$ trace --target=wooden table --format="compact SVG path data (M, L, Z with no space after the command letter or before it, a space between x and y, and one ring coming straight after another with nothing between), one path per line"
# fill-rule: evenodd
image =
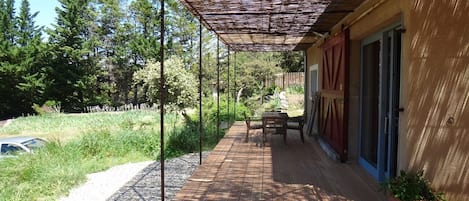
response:
M262 115L262 119L263 131L264 143L266 140L266 134L270 133L273 134L282 134L284 139L285 144L286 143L287 125L288 116L287 113L277 112L264 112Z

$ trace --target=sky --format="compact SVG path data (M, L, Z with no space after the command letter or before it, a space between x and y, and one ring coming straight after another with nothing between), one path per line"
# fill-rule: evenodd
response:
M42 26L52 28L51 24L56 22L56 16L55 7L59 6L59 4L57 0L29 0L30 6L30 12L32 13L39 12L35 19L35 24L39 26ZM17 14L19 12L19 8L21 4L21 0L15 0L16 6L16 10Z

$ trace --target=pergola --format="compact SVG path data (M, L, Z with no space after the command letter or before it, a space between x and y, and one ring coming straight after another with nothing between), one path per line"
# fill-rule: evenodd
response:
M271 51L304 50L316 42L344 17L365 0L180 0L191 13L198 18L205 27L214 32L232 51Z
M305 50L329 34L333 26L340 22L348 14L366 0L178 0L200 21L199 34L199 85L202 81L202 26L215 33L222 42L228 47L228 51L280 51ZM161 200L164 200L164 103L165 94L161 92L160 103L160 134L161 194ZM161 23L161 30L160 47L164 47L164 6L160 5ZM217 89L219 93L219 84L220 66L218 54L219 50L219 43L217 39ZM164 64L163 59L160 63L161 74L160 91L164 91ZM199 109L199 134L202 135L202 111ZM202 161L202 144L201 136L199 145L200 153L200 164ZM160 58L164 58L164 48L160 48ZM201 90L199 86L199 108L201 106ZM161 5L165 4L164 0L160 0ZM219 117L219 98L218 100L218 113ZM218 132L220 123L218 117Z

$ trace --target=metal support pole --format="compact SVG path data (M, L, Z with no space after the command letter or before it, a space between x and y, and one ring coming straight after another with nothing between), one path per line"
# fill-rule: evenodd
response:
M228 48L228 67L227 72L228 70L227 79L227 92L228 90L227 97L227 106L228 120L228 124L231 124L230 106L230 92L231 94L230 89L230 51Z
M235 91L234 102L234 121L236 121L236 113L237 97L237 88L236 73L236 63L237 57L236 59L237 53L238 52L235 52L234 57L234 87Z
M199 73L198 71L199 84L199 125L198 129L199 133L199 165L203 164L202 163L202 135L203 137L202 128L202 24L203 23L199 22Z
M165 18L164 11L164 0L160 0L160 26L160 78L161 76L160 83L160 168L161 190L161 200L164 201L165 199L165 193L164 170L164 160L165 162L164 153L164 115L165 91L164 84L165 80L164 71L164 37L165 33L164 18Z
M220 46L219 41L219 37L217 37L217 141L219 141L220 129L220 63L219 52Z

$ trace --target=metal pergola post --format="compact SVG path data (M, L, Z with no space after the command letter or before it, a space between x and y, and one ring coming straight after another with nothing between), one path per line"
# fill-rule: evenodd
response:
M237 53L235 50L234 59L234 87L235 91L234 104L234 121L236 121L236 112L237 98L236 100L237 96L237 90L236 92L237 88L236 75L236 64L237 60L236 55L237 57Z
M217 37L217 74L217 141L219 141L220 129L220 63L219 52L220 46L219 41L219 37Z
M231 94L230 89L230 51L228 47L228 58L227 63L228 61L228 65L227 72L228 70L227 81L227 92L228 90L227 97L227 106L228 120L228 124L229 126L231 122L230 107L230 92Z
M198 91L199 93L199 125L198 129L199 135L199 165L203 164L202 163L202 135L203 137L202 128L202 24L203 23L199 22L199 73L198 71L199 87Z
M164 170L164 160L165 162L164 153L164 113L165 93L164 84L165 80L164 71L164 40L165 32L164 17L165 19L164 10L164 0L160 0L160 78L161 76L160 83L160 110L160 164L161 196L161 200L164 201L165 199L165 193Z

